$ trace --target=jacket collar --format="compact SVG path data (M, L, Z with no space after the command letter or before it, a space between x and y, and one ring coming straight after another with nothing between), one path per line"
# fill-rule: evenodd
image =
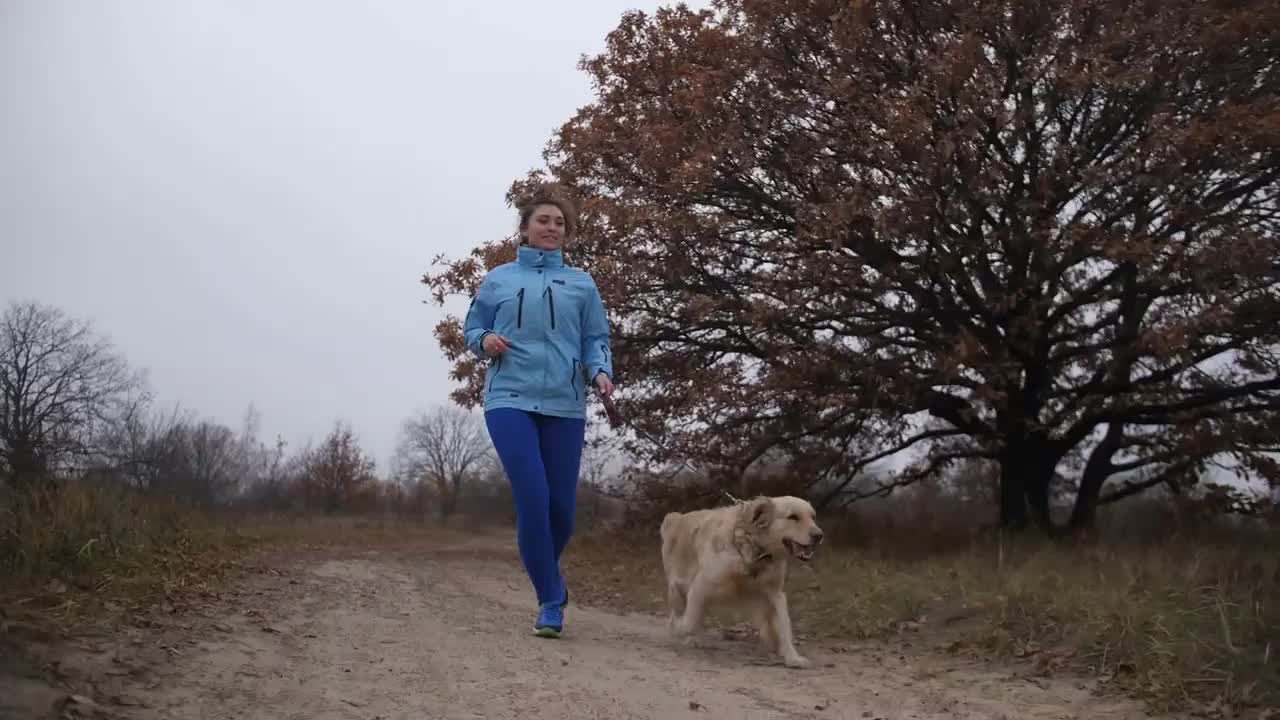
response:
M517 249L517 260L521 265L538 268L563 267L563 249L549 250L543 250L527 245L520 245Z

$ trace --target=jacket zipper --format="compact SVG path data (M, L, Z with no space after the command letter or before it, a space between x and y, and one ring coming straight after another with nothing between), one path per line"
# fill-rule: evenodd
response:
M492 386L501 367L503 357L499 354L495 359L493 371L490 376L488 391L492 391Z
M556 319L554 307L554 297L552 288L548 287L547 290L547 295L549 303L551 328L554 330L556 326Z
M522 324L523 299L525 291L522 287L518 293L517 328L520 328Z
M579 360L574 357L570 378L570 384L574 391L575 399L576 401L578 398L578 394L576 381L578 372Z

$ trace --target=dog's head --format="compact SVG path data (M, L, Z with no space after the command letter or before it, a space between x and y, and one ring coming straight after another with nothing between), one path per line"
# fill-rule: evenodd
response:
M815 549L825 536L816 522L816 512L809 502L801 498L790 496L758 497L747 503L746 512L747 518L757 542L771 551L778 552L784 551L799 560L806 562L812 559Z

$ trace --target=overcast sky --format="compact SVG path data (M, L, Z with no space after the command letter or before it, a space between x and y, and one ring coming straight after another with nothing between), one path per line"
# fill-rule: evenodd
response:
M403 417L446 400L452 382L431 330L441 315L419 280L436 252L458 258L474 245L510 233L516 220L503 198L510 181L542 163L540 153L553 130L591 97L589 79L575 67L580 54L598 52L626 9L656 10L657 2L606 0L443 2L436 0L112 0L0 0L0 298L46 302L93 321L137 367L145 368L163 404L179 403L237 428L250 402L260 411L264 440L280 433L292 444L321 439L337 419L348 420L384 469Z

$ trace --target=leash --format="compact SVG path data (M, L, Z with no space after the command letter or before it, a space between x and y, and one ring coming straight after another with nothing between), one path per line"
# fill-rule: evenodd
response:
M615 430L625 424L625 419L621 412L611 398L599 393L597 388L597 396L601 401L605 409L610 427ZM646 439L653 440L646 436Z
M605 410L610 428L616 430L628 424L625 417L611 398L604 396L597 387L595 393ZM660 441L648 433L632 425L630 429L640 437L648 441L658 448L669 453L666 449L666 444ZM664 480L669 481L675 477L683 468L697 475L698 471L690 462L682 457L676 469L669 473Z

